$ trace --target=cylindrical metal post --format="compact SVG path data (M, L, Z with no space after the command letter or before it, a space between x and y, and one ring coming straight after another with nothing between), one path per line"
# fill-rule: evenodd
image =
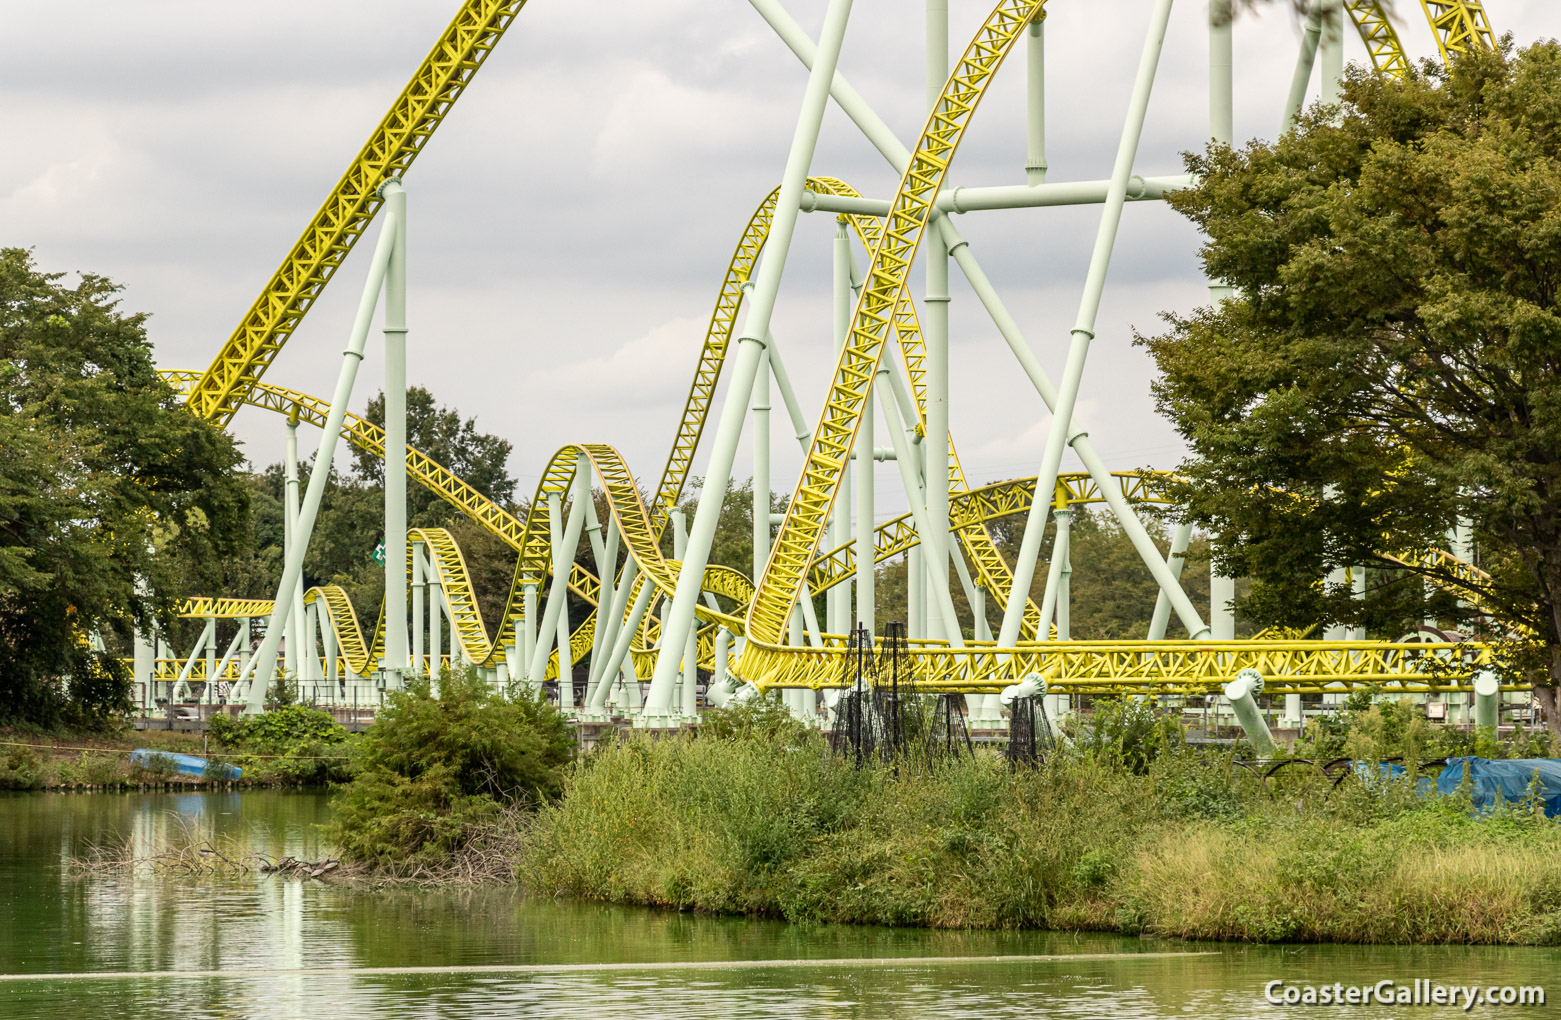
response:
M293 544L298 541L297 530L300 511L298 443L297 430L298 421L296 413L288 417L286 429L284 476L284 560L289 553ZM289 595L288 605L285 613L284 672L286 676L297 680L300 665L299 650L302 644L303 590L301 573Z
M300 513L297 541L284 559L283 575L278 588L277 608L282 608L302 575L303 550L311 534L333 461L335 449L362 357L378 296L399 227L395 204L387 202L389 213L371 262L368 277L343 362ZM274 618L259 652L253 661L256 673L247 697L246 714L263 712L266 693L275 671L278 647L281 641L283 629ZM401 190L400 180L392 178L381 184L381 194L387 197Z
M1006 647L1017 643L1026 597L1034 571L1050 501L1040 495L1053 491L1065 450L1117 232L1163 42L1172 0L1156 0L1146 38L1113 170L1108 197L1104 205L1065 368L1037 482L1037 498L1033 499L1015 569L1015 584L1008 597L999 643Z
M386 204L399 224L385 282L385 309L384 336L386 365L385 388L385 560L384 659L387 687L400 687L401 674L410 667L407 637L407 539L406 304L406 193L397 187L385 195Z
M755 287L752 307L739 336L727 397L718 420L700 501L690 533L688 554L681 565L670 621L674 633L691 625L702 589L703 577L757 370L763 337L768 334L776 297L795 227L802 197L853 0L829 0L817 49L787 161ZM645 708L648 713L666 713L680 663L681 649L664 647L659 652Z
M1232 0L1210 0L1209 11L1210 24L1209 83L1210 137L1216 143L1232 144L1234 132L1233 125L1233 17Z
M1500 690L1499 679L1491 670L1482 670L1474 675L1475 722L1478 729L1494 734L1499 726L1499 708Z
M1323 18L1320 42L1321 102L1325 105L1335 105L1339 102L1344 63L1343 50L1344 41L1343 36L1344 13L1342 0L1321 0Z
M426 672L424 657L424 636L426 616L424 610L426 583L424 565L424 543L420 540L411 543L410 551L412 572L411 597L411 668L415 676Z
M1186 553L1190 543L1193 527L1191 521L1180 521L1174 530L1166 560L1166 564L1173 578L1179 580L1185 566ZM1167 629L1171 610L1171 602L1165 591L1158 591L1147 640L1154 641L1163 640Z
M1224 687L1223 692L1249 742L1260 756L1270 757L1276 753L1277 746L1254 698L1263 690L1263 678L1256 670L1248 668L1238 672L1237 677Z
M1292 129L1303 108L1305 97L1316 59L1323 22L1323 6L1314 2L1310 7L1286 104L1280 132L1282 134Z
M1026 174L1028 185L1035 186L1044 183L1048 167L1045 146L1045 42L1044 13L1030 23L1028 30L1027 49L1027 146Z

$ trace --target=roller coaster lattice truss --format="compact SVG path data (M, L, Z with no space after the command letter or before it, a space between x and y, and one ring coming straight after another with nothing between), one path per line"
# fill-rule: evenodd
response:
M1072 414L1115 235L1125 202L1158 199L1188 178L1134 176L1134 158L1172 0L1145 0L1150 25L1112 178L1093 182L1046 184L1043 73L1046 0L1000 0L949 69L946 18L928 17L928 120L907 148L834 67L851 2L830 0L820 40L809 39L775 0L749 0L809 70L808 89L782 183L762 200L742 231L716 299L669 458L649 499L612 446L571 444L553 455L522 521L416 450L406 450L407 473L513 548L519 559L501 624L488 633L458 546L444 529L387 530L387 580L404 570L412 587L413 642L387 642L386 611L366 634L341 588L282 593L301 677L396 676L441 659L439 619L449 620L452 658L489 671L494 682L544 683L590 658L582 704L568 683L560 699L590 715L628 707L652 725L692 714L696 662L719 699L741 680L757 689L782 688L799 714L813 711L801 690L840 687L858 626L874 630L873 565L906 555L911 598L908 643L895 651L922 692L969 695L972 721L998 719L996 691L1035 671L1051 692L1205 694L1248 667L1263 673L1268 693L1334 692L1367 683L1410 691L1465 689L1474 670L1497 659L1497 648L1479 643L1306 640L1289 635L1234 641L1228 608L1216 604L1206 624L1177 581L1190 529L1178 528L1169 560L1154 547L1133 508L1166 500L1163 474L1106 472ZM268 384L260 378L383 204L386 180L399 180L520 11L524 0L467 0L205 373L166 372L196 414L225 424L246 404L321 428L383 458L387 432L327 401ZM1097 202L1103 215L1065 374L1053 384L952 223L951 212ZM951 258L968 279L1056 422L1037 476L971 488L948 431L947 266ZM1104 502L1136 545L1161 592L1146 641L1086 642L1068 640L1066 523L1074 506ZM836 213L834 313L838 354L822 409L810 419L798 404L768 322L799 211ZM711 535L745 419L755 430L755 492L768 495L769 385L774 382L799 439L805 462L776 533L757 502L753 577L707 563ZM1028 54L1029 155L1025 187L953 188L949 176L959 144L1006 57L1021 47ZM1324 100L1336 96L1346 14L1379 73L1402 77L1411 65L1379 0L1315 0L1285 115L1297 111L1315 62L1321 62ZM869 199L838 179L807 174L826 98L832 98L900 175L891 200ZM156 679L251 681L249 703L261 704L270 670L233 653L216 663L215 621L271 616L274 602L193 598L185 613L209 621L203 643L184 663L156 664ZM1443 58L1495 42L1481 3L1420 0ZM1230 0L1210 3L1211 137L1230 143ZM913 510L875 527L870 480L876 458L894 461ZM1047 516L1056 515L1058 539L1042 605L1026 597ZM692 523L678 508L707 427L714 423L704 493ZM1027 516L1019 563L1009 566L985 526L1010 513ZM1000 606L1004 625L994 638L982 607L967 639L948 595L956 574L971 607ZM395 288L392 216L365 297L370 313L380 285ZM927 270L927 312L919 316L909 277L919 252ZM1478 573L1451 554L1429 549L1399 555L1407 564L1435 560ZM288 556L300 559L313 518L306 497ZM571 629L565 590L597 608ZM595 572L572 559L582 530L591 540ZM1063 446L1071 445L1089 471L1060 473ZM1193 638L1163 639L1173 611ZM591 489L604 491L610 519L598 521ZM876 426L886 429L892 450L872 447ZM404 635L408 606L388 606ZM728 375L725 407L714 407L721 376ZM826 615L815 620L812 596L823 593ZM850 245L853 235L869 260L860 267ZM670 529L676 557L660 552Z

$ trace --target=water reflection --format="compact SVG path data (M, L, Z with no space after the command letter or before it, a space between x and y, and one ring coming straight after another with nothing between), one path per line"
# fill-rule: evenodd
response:
M1317 1010L1266 1006L1260 992L1265 980L1371 982L1384 978L1543 985L1561 953L1538 949L1201 946L1043 933L940 932L830 926L804 927L528 899L511 890L359 890L269 877L187 880L127 876L70 878L63 862L91 842L126 835L142 848L154 847L184 819L239 837L271 855L318 856L329 805L319 794L248 793L207 795L27 795L0 798L0 974L221 970L228 977L169 977L84 981L0 982L0 1017L252 1018L556 1016L620 1018L733 1016L818 1017L1178 1017L1317 1016ZM813 959L804 967L524 973L318 974L276 973L304 968L432 967ZM1113 952L1114 958L1004 964L977 960L861 968L826 961L867 957L962 957ZM1542 1015L1544 1010L1480 1009L1480 1016ZM1165 959L1142 953L1205 949L1209 955ZM1417 1008L1414 1017L1463 1016L1456 1008ZM1351 1011L1361 1017L1401 1015L1392 1009L1367 1007Z

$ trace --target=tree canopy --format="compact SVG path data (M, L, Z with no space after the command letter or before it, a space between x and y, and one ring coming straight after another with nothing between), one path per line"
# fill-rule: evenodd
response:
M1235 149L1217 146L1186 161L1199 182L1171 200L1208 235L1202 254L1207 274L1234 287L1232 299L1186 316L1169 316L1169 331L1144 340L1162 372L1154 395L1192 447L1184 495L1196 521L1212 530L1223 569L1253 579L1240 608L1263 624L1353 623L1391 637L1429 615L1497 633L1530 628L1549 654L1531 663L1531 679L1552 688L1561 673L1561 326L1557 303L1561 248L1561 47L1552 40L1522 50L1463 54L1448 69L1428 63L1402 82L1353 68L1345 77L1340 108L1315 107L1279 140ZM1478 564L1488 575L1473 579L1403 554L1446 545L1446 534L1462 523L1472 527ZM1365 599L1320 581L1337 567L1372 567ZM1442 591L1427 603L1427 579Z
M106 722L128 703L129 678L113 656L91 646L100 636L111 651L127 651L132 629L169 621L174 606L192 585L213 580L212 564L234 549L246 526L249 499L234 473L241 457L225 432L190 415L155 370L146 334L146 316L118 311L118 286L101 276L82 274L74 288L63 282L64 274L40 272L28 249L0 249L0 486L0 718L42 724Z

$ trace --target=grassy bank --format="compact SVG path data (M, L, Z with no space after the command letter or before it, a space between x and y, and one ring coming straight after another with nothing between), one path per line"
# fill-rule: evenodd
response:
M1516 806L1484 818L1472 818L1466 798L1423 799L1410 784L1348 779L1337 788L1318 773L1295 770L1266 787L1226 757L1193 753L1169 732L1127 722L1033 768L1015 771L996 758L965 759L932 769L855 768L827 753L820 738L790 727L740 727L720 738L634 740L601 749L571 769L561 801L539 810L519 857L518 876L537 891L608 901L812 921L953 927L1039 928L1266 941L1561 943L1561 827L1531 806ZM1361 711L1345 732L1324 736L1368 748L1393 734L1393 712ZM1433 743L1439 734L1421 729L1409 737Z
M184 788L323 785L348 780L355 770L357 738L332 720L328 713L293 705L250 720L217 716L208 734L129 730L51 733L23 730L0 730L0 790L114 790L172 786ZM131 762L130 752L136 748L205 757L211 762L240 767L243 775L234 781L221 770L209 777L179 774L170 761L154 757L144 764Z

